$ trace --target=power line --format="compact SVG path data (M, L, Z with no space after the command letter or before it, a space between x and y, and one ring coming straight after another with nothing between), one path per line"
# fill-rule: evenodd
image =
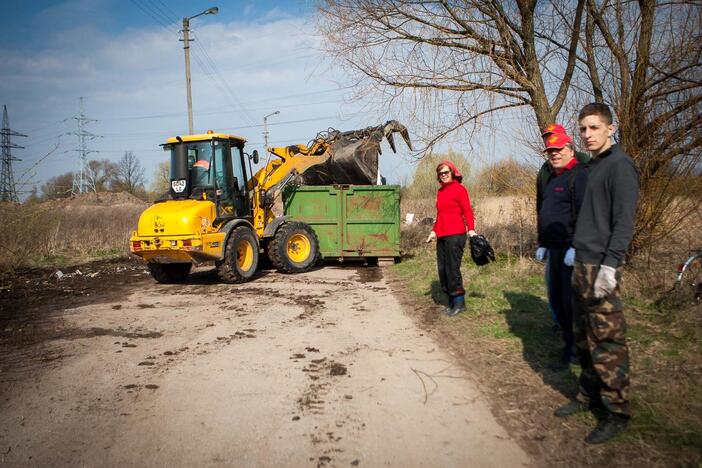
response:
M231 89L229 85L219 71L215 63L204 48L194 37L188 41L193 41L202 54L203 59L194 54L193 57L208 78L231 100L233 105L240 107L244 117L252 124L255 120ZM168 31L172 33L171 24L177 22L172 19L176 16L167 6L162 3L163 7L150 3L146 0L131 0L134 4ZM214 77L218 78L219 82L214 79Z
M352 87L337 88L317 91L277 96L248 102L249 105L253 104L257 104L274 101L278 102L286 99L319 95L344 91ZM167 117L175 117L181 115L183 112L173 112L169 113L134 116L108 117L98 119L102 122L109 121L155 119ZM229 109L231 105L219 106L204 108L197 114L202 115L212 115L217 113L221 110L225 113L224 109ZM310 104L333 103L331 102L314 102L310 103L295 104L295 106L302 106ZM254 108L251 110L260 110L265 108ZM281 107L276 103L276 108ZM332 101L335 102L342 102L340 101Z
M26 137L28 136L14 131L9 128L9 119L6 105L3 105L3 112L2 141L2 167L0 183L0 201L19 202L12 169L12 161L20 161L20 159L14 158L11 153L11 149L16 148L24 148L11 143L11 136L17 136Z

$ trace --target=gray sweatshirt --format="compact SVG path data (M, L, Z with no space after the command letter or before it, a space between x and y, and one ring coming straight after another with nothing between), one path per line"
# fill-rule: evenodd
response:
M616 144L590 161L588 183L577 221L573 242L577 261L588 264L602 264L616 268L621 264L633 236L639 188L639 175L632 159Z

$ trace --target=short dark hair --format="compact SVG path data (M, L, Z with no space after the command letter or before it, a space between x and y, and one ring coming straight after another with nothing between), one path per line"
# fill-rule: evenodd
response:
M584 106L581 110L578 116L579 121L586 117L591 115L595 115L599 116L610 126L613 122L613 116L611 111L609 107L605 104L595 102L597 103L590 103Z

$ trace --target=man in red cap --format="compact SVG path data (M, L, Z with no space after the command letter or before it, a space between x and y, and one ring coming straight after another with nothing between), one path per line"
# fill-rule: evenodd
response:
M540 206L540 202L543 198L543 194L546 185L553 174L554 170L548 160L543 163L537 175L537 218ZM549 272L548 263L546 263L544 273L547 290L548 303L554 324L554 334L561 331L559 322L554 311L551 298L548 292L548 284ZM559 124L553 123L544 128L542 133L542 137L545 143L546 138L553 134L568 134L563 126ZM590 159L590 155L586 152L576 151L575 152L575 158L583 165L587 164ZM536 260L540 262L545 262L547 254L547 250L541 246L536 252Z
M559 367L567 367L571 360L575 360L575 346L573 330L573 318L571 278L575 252L571 246L578 212L583 199L587 182L587 171L583 169L576 158L572 140L560 125L552 125L546 129L544 142L551 173L542 189L537 191L538 227L538 242L537 257L547 262L547 288L550 305L562 332L564 347L560 358Z

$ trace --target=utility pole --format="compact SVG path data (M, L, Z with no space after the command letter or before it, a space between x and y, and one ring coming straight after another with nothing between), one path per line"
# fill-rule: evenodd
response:
M186 86L187 92L188 125L189 134L193 135L193 125L192 104L191 85L190 62L189 30L189 18L183 18L183 37L185 60Z
M13 131L9 128L9 119L6 104L3 108L2 139L2 165L0 189L0 201L7 202L19 202L14 180L12 168L12 161L20 161L20 159L14 158L11 154L11 148L24 148L24 147L12 144L10 136L15 136L28 137L26 135Z
M86 117L84 110L84 98L80 96L80 113L72 118L78 122L78 131L67 133L78 136L79 143L79 147L73 150L79 153L79 168L78 172L74 174L73 181L72 193L83 193L87 192L85 175L87 164L87 158L88 154L98 152L94 150L87 149L87 140L91 140L100 137L85 130L86 123L97 122L97 120Z
M190 29L189 28L190 20L202 15L213 14L218 14L218 7L212 7L196 15L189 17L184 17L182 21L183 27L182 31L183 33L183 37L185 61L186 84L187 96L188 122L188 128L189 134L193 135L193 124L192 101L191 83L190 62L190 46L189 44L191 40L189 36Z

